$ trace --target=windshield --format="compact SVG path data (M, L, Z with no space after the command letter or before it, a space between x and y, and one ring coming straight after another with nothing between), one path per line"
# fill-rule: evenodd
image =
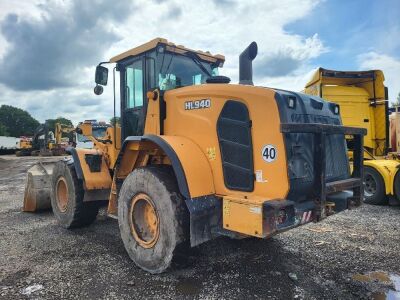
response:
M102 138L105 136L106 130L108 128L104 127L93 127L92 130L92 135L97 139ZM77 134L77 138L79 142L90 142L90 140L85 136L81 134Z
M103 138L105 136L106 130L108 128L104 127L94 127L92 130L92 134L96 139L101 138Z
M89 142L90 140L85 136L81 134L77 134L77 138L78 142Z
M212 62L205 62L198 58L193 54L186 56L174 53L164 52L162 53L157 53L157 64L158 68L156 78L160 90L168 90L186 86L204 84L209 77L218 75L218 68L213 66Z

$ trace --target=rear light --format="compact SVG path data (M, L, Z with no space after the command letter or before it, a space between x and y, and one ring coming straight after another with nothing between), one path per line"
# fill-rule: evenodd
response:
M292 96L289 96L287 100L288 106L289 108L294 109L296 106L296 98Z
M334 113L336 114L340 114L339 113L340 110L338 105L336 105L334 109Z
M279 225L284 224L287 220L288 218L285 210L283 209L282 209L277 213L276 220L276 224Z
M329 106L330 110L336 115L339 115L340 111L340 106L334 103L330 103Z

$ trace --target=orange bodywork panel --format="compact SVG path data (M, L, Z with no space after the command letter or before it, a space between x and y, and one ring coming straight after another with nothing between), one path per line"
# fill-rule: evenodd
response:
M175 136L165 136L159 136L171 146L177 155L183 168L191 198L194 198L207 195L215 194L215 190L214 186L213 177L210 166L206 156L196 143L185 137Z
M92 190L109 189L111 188L112 180L109 170L106 163L104 159L103 153L99 150L93 149L75 149L78 156L80 163L84 180L84 186L85 190ZM101 165L100 172L91 172L88 163L86 162L85 155L87 154L98 155L102 156L101 161L102 159Z
M263 206L262 202L256 201L253 202L251 199L245 199L233 196L227 196L223 198L223 226L225 229L240 232L247 235L259 237L263 237Z
M167 91L164 96L166 103L166 118L164 122L164 135L169 136L175 135L181 137L185 137L193 142L206 158L211 168L211 172L216 194L223 196L237 193L244 195L266 199L285 199L289 189L289 181L287 171L286 153L283 136L280 130L280 116L275 98L275 94L273 90L260 87L242 85L210 84L180 88L175 90ZM241 192L230 190L225 186L220 149L216 127L219 116L224 105L229 100L242 102L247 106L252 124L252 128L258 128L251 132L252 140L254 171L257 176L254 185L254 190L250 192ZM201 156L190 152L185 153L179 149L179 143L175 143L174 148L187 162L184 168L197 164L197 160L204 160ZM266 163L261 156L264 145L274 145L277 151L277 159L271 163ZM201 109L185 109L185 102L194 100L205 99L210 100L210 107ZM196 187L195 196L201 189L196 185L203 185L203 182L191 182L198 180L198 175L191 175L185 170L189 189Z
M147 100L148 102L146 118L145 123L145 132L148 134L154 134L159 135L160 133L160 112L159 93L160 92L157 91L153 92L148 92L147 95Z

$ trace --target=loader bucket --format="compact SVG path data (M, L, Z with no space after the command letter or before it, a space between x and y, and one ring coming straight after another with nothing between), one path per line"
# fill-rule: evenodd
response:
M28 212L34 212L39 210L43 210L51 208L51 179L55 162L39 162L30 168L27 173L27 180L25 188L23 211Z

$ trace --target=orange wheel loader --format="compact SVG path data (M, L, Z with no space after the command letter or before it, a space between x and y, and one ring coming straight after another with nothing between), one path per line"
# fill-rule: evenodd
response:
M120 234L128 254L136 265L151 273L163 273L170 265L176 252L183 245L195 246L219 236L268 238L283 231L311 222L318 222L329 216L362 203L363 187L362 183L363 141L364 129L342 126L338 105L315 96L294 92L253 85L252 62L257 54L257 44L253 41L239 57L239 84L230 84L230 78L218 75L218 69L223 66L224 56L193 50L158 38L118 55L97 66L95 76L95 93L100 95L108 81L109 70L104 65L109 64L113 73L113 85L119 84L119 104L114 96L114 106L120 105L121 126L107 129L106 138L94 141L94 149L70 149L72 157L58 162L52 169L48 194L54 214L60 225L68 229L90 225L96 218L100 203L108 200L108 215L118 219ZM345 135L354 135L354 172L350 174ZM91 124L81 124L80 129L85 136L91 136ZM115 72L119 72L120 82L115 82Z

